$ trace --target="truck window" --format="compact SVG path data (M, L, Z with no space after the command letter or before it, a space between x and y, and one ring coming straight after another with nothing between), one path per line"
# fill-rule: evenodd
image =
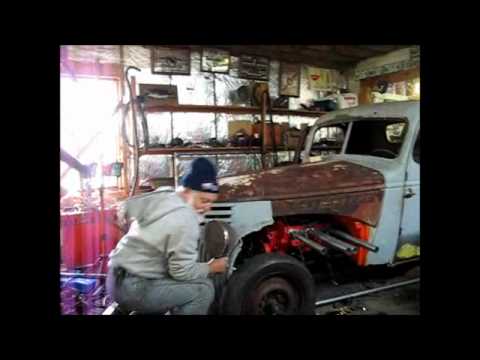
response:
M407 129L407 124L405 120L397 119L363 119L353 122L351 131L345 153L347 154L366 155L392 159L396 158L399 154L404 141L404 136Z
M387 141L391 143L400 143L403 141L403 137L405 132L405 123L400 123L390 124L386 126L386 133Z
M342 127L343 126L335 126L321 127L316 130L314 137L313 143L311 149L310 156L316 156L330 154L337 154L341 151L343 143L345 139L346 125Z
M413 154L413 158L415 162L420 163L420 131L417 136L417 138L414 147Z

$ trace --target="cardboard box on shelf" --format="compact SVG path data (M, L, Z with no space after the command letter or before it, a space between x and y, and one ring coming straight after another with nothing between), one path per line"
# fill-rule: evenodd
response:
M286 140L287 133L290 128L289 123L287 122L282 122L281 124L280 122L281 134L281 144L286 146L287 144L287 138Z
M240 131L250 136L253 134L253 125L252 121L248 120L236 120L232 121L228 121L228 136L231 137L236 135Z
M296 148L300 140L301 131L300 131L297 129L290 129L286 132L285 137L285 143L287 147L292 148Z
M283 133L284 133L289 130L290 127L288 122L284 122L280 123L281 128Z

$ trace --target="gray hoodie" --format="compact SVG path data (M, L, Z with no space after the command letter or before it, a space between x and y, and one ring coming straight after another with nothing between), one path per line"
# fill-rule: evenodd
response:
M186 281L207 277L209 273L209 267L207 263L197 263L200 231L197 214L191 206L184 202L180 196L174 192L156 191L154 192L134 197L126 201L123 206L126 218L132 221L128 232L119 242L116 247L110 254L109 266L121 266L131 273L147 278L153 278L157 279L170 277L177 280Z

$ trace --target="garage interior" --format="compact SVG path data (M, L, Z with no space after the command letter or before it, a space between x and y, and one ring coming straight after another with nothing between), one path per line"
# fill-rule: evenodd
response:
M419 166L419 125L415 133L408 115L415 110L392 110L392 115L355 122L349 110L420 103L420 47L416 45L64 45L60 47L60 312L63 315L109 315L109 309L116 304L107 291L108 256L128 229L119 219L119 209L130 198L162 190L177 189L191 162L198 157L208 158L218 169L218 177L231 179L221 183L219 205L222 205L222 184L233 184L237 176L251 176L266 188L256 188L256 183L236 188L223 206L206 215L202 226L227 226L230 232L235 223L226 215L235 211L232 199L243 196L239 202L272 201L273 214L290 200L299 210L308 207L313 198L320 199L320 194L309 198L323 181L323 196L333 196L337 156L349 154L408 167L400 161L408 145L414 165ZM388 176L360 166L341 168L343 188L352 188L353 193L368 191L371 207L379 213L364 218L376 218L370 222L352 216L350 222L340 221L340 214L289 210L288 217L293 222L284 221L285 216L273 216L261 246L253 245L252 234L245 235L236 264L237 270L259 253L281 253L302 262L311 274L315 287L314 315L420 315L419 226L409 242L402 242L402 219L409 210L406 204L397 211L387 209ZM334 121L336 112L348 111L343 122L310 132L323 119ZM318 173L307 173L309 164L333 161L333 168ZM386 242L396 241L389 261L371 261L389 245ZM375 238L381 227L399 234L393 241ZM319 235L310 237L301 225L320 219L313 226ZM419 192L406 187L401 199L419 199ZM330 226L322 226L332 218L345 227L330 230ZM351 213L365 213L361 203ZM275 235L287 230L289 239ZM274 186L283 197L275 198ZM306 159L306 144L312 142ZM398 216L400 225L390 219ZM368 176L368 185L361 176Z

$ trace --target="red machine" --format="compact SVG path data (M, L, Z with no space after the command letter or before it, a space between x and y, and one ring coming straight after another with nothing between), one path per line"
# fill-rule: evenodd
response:
M101 272L106 272L107 266L105 260L102 265L99 261L107 256L116 245L123 234L116 224L116 209L112 208L103 210L103 212L99 209L91 209L79 212L71 213L63 213L61 216L61 237L62 245L61 249L62 263L68 270L82 269L91 268ZM94 266L101 264L100 270Z

